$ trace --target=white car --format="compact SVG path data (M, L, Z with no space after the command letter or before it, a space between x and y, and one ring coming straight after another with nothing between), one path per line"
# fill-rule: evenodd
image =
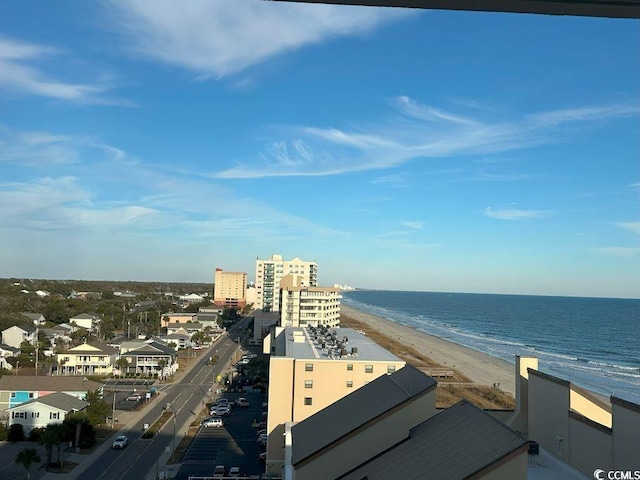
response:
M127 436L121 435L120 435L113 441L112 448L115 449L123 449L128 444L128 440Z
M240 474L240 468L235 466L229 469L227 476L232 477L238 478Z
M238 406L243 407L247 407L249 406L249 402L244 398L239 398L235 400L235 404Z
M226 416L230 415L231 411L229 407L227 406L219 406L214 409L210 410L211 415L222 416Z
M204 420L201 425L204 427L222 427L223 425L223 420L220 418L211 418Z

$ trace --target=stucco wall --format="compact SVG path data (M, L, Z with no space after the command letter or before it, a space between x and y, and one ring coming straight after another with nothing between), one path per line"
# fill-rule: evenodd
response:
M498 467L491 470L487 473L476 478L483 480L527 480L527 468L528 464L527 457L527 452L526 448L521 450L513 457Z
M570 404L569 382L560 383L549 379L538 372L529 369L529 438L537 442L545 449L563 460L568 461L568 444L569 439L568 416Z
M612 468L611 461L611 434L579 420L574 417L569 417L569 433L571 441L569 443L569 452L570 464L584 472L592 472L599 468L607 471Z
M597 404L579 392L571 388L570 397L570 408L593 421L610 428L612 424L611 412L608 410Z
M613 413L613 464L615 469L622 470L636 470L640 469L640 407L635 404L623 404L614 398L612 399Z

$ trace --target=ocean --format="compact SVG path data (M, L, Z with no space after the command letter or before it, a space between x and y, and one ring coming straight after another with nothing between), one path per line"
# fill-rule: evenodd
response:
M357 290L344 292L342 303L365 312L371 313L422 331L503 359L514 364L516 355L539 357L539 370L607 396L611 394L640 404L640 300L622 299L482 294Z

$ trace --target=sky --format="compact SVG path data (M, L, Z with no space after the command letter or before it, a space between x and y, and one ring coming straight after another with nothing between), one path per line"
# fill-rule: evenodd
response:
M135 1L25 1L0 3L0 277L67 279L212 282L215 268L245 272L254 280L256 259L276 254L318 261L320 285L342 284L374 289L640 298L640 28L637 20L318 5L245 0Z

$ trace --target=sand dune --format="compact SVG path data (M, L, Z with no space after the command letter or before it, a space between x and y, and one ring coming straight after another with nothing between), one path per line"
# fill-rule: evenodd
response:
M476 383L488 385L498 384L502 390L515 394L515 377L514 364L469 348L419 331L375 315L364 312L341 304L341 312L357 321L363 322L383 334L417 350L437 363L455 368L462 372Z

